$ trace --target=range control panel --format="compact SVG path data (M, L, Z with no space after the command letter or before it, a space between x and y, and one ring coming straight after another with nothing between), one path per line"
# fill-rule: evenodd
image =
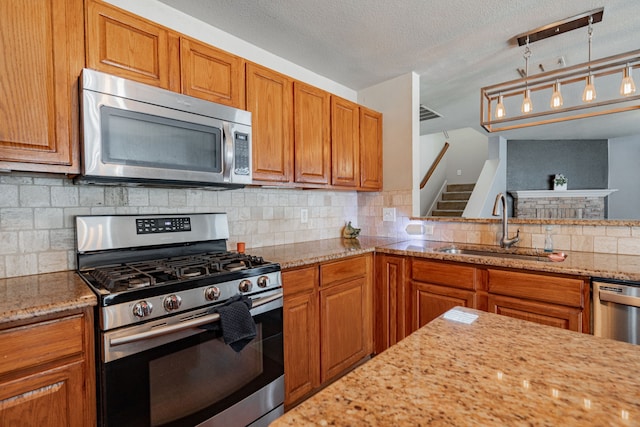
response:
M142 234L163 233L174 232L191 231L191 222L189 217L176 217L174 218L148 218L136 219L136 228L137 234Z

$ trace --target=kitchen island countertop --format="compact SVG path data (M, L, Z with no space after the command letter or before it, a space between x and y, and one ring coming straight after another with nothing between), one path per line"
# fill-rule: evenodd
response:
M640 425L640 352L637 346L465 308L458 307L441 316L291 410L272 423L272 427L295 426L452 425L571 425L592 426L615 425ZM462 317L477 316L476 320L469 324L444 318L452 314Z

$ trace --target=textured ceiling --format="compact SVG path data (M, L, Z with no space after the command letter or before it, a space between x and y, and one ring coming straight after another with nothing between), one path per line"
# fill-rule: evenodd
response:
M166 4L290 61L353 89L361 89L411 71L418 73L421 79L421 102L444 117L421 123L421 134L465 127L479 128L480 87L518 78L517 68L523 68L523 48L517 46L514 36L550 23L604 6L603 21L594 25L592 58L598 58L640 48L640 0L312 0L159 0ZM553 125L540 126L506 133L508 138L564 138L583 137L602 138L640 133L640 111ZM583 28L531 44L533 69L539 63L550 64L562 55L568 66L587 61L587 29ZM636 83L640 85L640 69L635 74Z

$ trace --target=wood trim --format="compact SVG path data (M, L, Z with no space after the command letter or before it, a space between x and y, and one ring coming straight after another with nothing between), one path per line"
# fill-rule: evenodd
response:
M420 189L423 189L426 184L435 171L440 162L444 156L450 145L447 141L441 150L438 156L434 161L429 169L423 178L420 184Z

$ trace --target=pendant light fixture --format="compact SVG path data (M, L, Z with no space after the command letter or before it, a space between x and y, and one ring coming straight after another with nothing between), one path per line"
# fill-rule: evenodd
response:
M554 109L555 109L559 108L563 106L563 99L560 89L561 91L561 85L559 81L560 80L556 80L553 87L553 92L550 103L550 107Z
M504 106L504 102L502 94L500 94L498 98L498 101L496 106L495 115L496 119L500 119L506 116L506 111Z
M598 8L539 28L516 36L518 44L524 47L525 70L521 74L521 78L481 88L480 114L482 127L489 132L504 131L526 127L560 122L628 111L640 110L640 94L636 92L632 74L634 68L640 68L640 49L593 60L591 59L592 49L593 24L602 21L604 8ZM530 43L588 26L588 61L583 63L529 75L529 60L531 56ZM505 100L510 104L510 99L516 103L518 99L522 99L520 111L506 111ZM536 112L533 108L532 93L537 99L543 96L550 96L549 104L536 105ZM600 98L596 99L595 80L599 81ZM566 96L576 94L570 98L563 99L562 89ZM622 81L615 79L622 74ZM582 102L579 96L582 90Z
M636 92L636 88L632 76L632 67L627 64L623 71L623 79L620 88L620 95L627 96L631 95Z
M596 99L596 92L594 82L594 77L591 72L591 67L589 66L589 73L586 78L586 82L582 98L582 102L591 102ZM590 65L591 61L591 57L592 35L593 31L592 26L593 20L592 16L589 17L588 38L588 61Z
M525 83L525 88L523 101L521 107L521 111L523 114L527 114L531 113L533 109L533 105L530 97L531 93L528 87L528 65L529 59L531 55L531 51L529 47L529 39L527 36L525 52L523 56L525 60L525 77L524 75Z

